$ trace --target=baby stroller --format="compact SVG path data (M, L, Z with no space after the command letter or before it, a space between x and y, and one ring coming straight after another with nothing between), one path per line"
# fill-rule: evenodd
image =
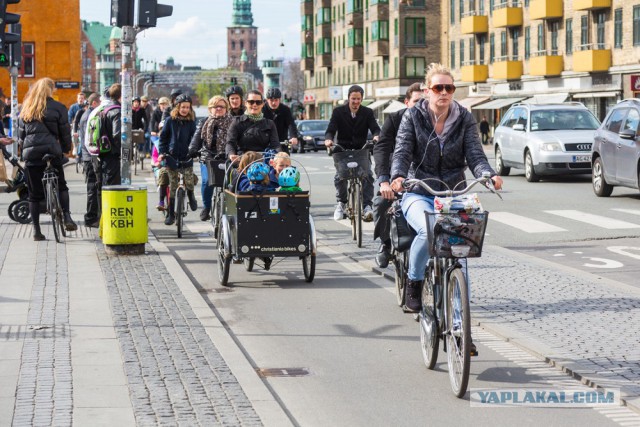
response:
M7 184L6 193L16 192L18 199L11 203L8 208L8 215L12 220L22 224L26 224L32 221L29 210L29 204L27 200L28 194L25 170L20 164L17 157L10 154L8 152L3 145L1 149L5 159L6 159L13 165L13 177L4 182Z

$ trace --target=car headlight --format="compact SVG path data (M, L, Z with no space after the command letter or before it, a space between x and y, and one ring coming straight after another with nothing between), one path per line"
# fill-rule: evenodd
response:
M550 142L552 143L542 143L540 146L540 150L543 151L562 151L562 148L559 143L555 142Z
M309 136L305 136L302 138L306 141L313 141L313 137Z

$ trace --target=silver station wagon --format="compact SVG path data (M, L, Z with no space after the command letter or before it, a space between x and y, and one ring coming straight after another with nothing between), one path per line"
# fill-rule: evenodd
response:
M494 135L496 172L501 176L509 175L511 167L524 169L527 182L538 182L542 176L591 173L591 149L595 130L600 124L596 117L580 102L568 102L556 104L537 104L519 103L514 105L509 109L496 129Z
M597 131L595 135L592 153L593 168L592 173L592 182L594 191L597 196L604 197L611 195L614 186L623 186L638 189L640 185L640 140L638 136L638 129L640 121L640 99L630 99L619 102L609 112L603 123Z

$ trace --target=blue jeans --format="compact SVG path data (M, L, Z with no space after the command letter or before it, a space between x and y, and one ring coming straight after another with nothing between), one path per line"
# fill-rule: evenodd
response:
M207 167L205 163L200 163L201 175L201 191L203 203L205 209L211 209L213 193L214 187L208 185L208 174Z

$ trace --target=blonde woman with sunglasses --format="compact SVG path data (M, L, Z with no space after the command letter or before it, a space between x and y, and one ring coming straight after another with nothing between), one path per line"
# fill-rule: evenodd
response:
M479 139L476 121L470 112L452 99L456 89L452 73L441 64L431 64L428 69L423 87L425 98L420 100L404 114L397 136L391 171L392 189L397 192L404 191L402 184L406 178L426 179L434 178L445 182L450 189L465 179L464 172L468 166L474 176L478 178L485 172L489 172L496 189L502 188L502 180L490 166ZM410 250L406 307L413 311L419 311L421 307L421 291L426 267L429 257L425 211L433 212L434 196L417 186L403 196L402 210L408 222L417 233ZM436 190L445 190L444 186L436 181L430 181L429 185Z

